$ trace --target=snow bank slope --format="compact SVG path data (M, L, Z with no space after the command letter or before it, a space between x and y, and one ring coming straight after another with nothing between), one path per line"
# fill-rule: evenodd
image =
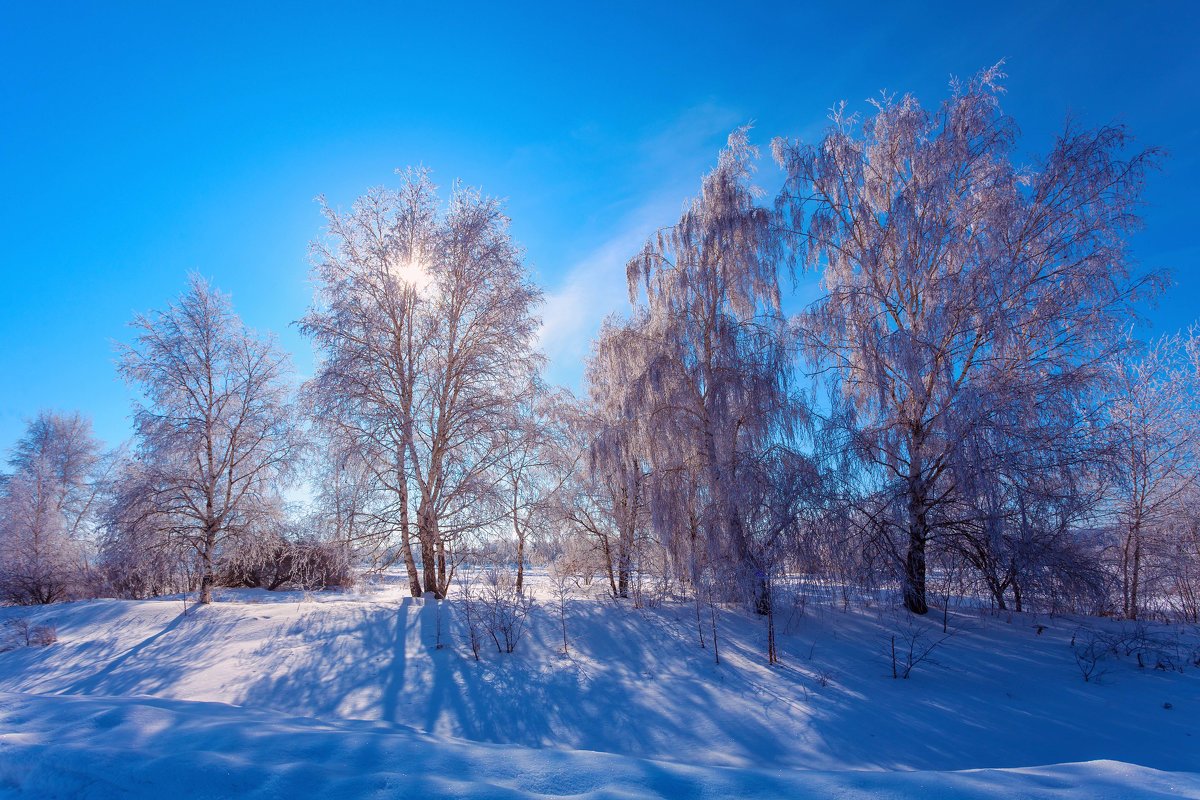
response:
M313 797L364 798L777 798L790 797L881 798L1200 798L1200 777L1105 761L1036 768L950 772L833 772L696 767L600 753L472 743L364 723L329 723L222 704L143 698L59 697L0 695L0 745L0 797L39 798L290 798Z
M386 797L412 794L476 796L685 796L704 792L794 796L803 790L849 798L880 791L898 796L1041 796L1064 792L1085 796L1190 796L1200 772L1200 669L1142 670L1130 658L1108 660L1102 682L1084 683L1069 646L1083 626L1114 627L1110 621L960 615L950 621L957 632L906 680L891 680L885 646L910 623L878 610L846 613L810 602L804 614L780 614L782 665L765 665L762 619L726 610L720 625L721 665L714 665L710 630L701 650L691 606L639 610L591 599L574 600L569 610L570 658L562 656L560 622L548 606L539 610L514 655L486 651L474 662L449 604L425 604L386 590L362 595L321 594L315 600L258 591L227 592L214 606L187 611L179 600L85 602L38 609L0 609L0 621L15 616L58 627L59 643L0 654L0 797L20 786L20 797L111 796L118 785L136 797L228 795ZM1190 654L1199 642L1194 631L1184 631L1179 653ZM913 620L930 637L941 633L940 619Z

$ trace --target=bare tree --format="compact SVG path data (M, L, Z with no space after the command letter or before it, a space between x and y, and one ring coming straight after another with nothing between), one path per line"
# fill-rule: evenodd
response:
M1125 156L1129 136L1117 125L1087 131L1069 125L1037 168L1019 167L1013 160L1017 126L999 108L1002 73L997 65L964 84L954 83L952 96L935 111L925 111L912 96L882 98L862 122L839 107L829 132L815 146L776 139L774 153L789 177L778 203L789 211L802 258L809 267L822 270L826 294L803 316L804 344L815 366L833 375L856 410L858 443L875 470L878 488L894 497L903 545L899 554L905 604L914 613L926 613L926 546L950 517L939 510L955 496L953 465L965 455L959 445L1015 397L1032 404L1093 386L1105 357L1117 346L1136 282L1131 282L1124 234L1138 223L1135 212L1146 170L1155 161L1152 149Z
M226 543L249 530L276 506L275 498L294 465L300 446L289 398L290 362L271 339L258 339L233 312L229 299L194 274L185 293L165 310L137 316L132 324L137 333L133 345L121 347L120 373L141 389L146 402L134 409L138 456L148 488L155 527L188 544L200 560L200 603L211 603L215 560Z

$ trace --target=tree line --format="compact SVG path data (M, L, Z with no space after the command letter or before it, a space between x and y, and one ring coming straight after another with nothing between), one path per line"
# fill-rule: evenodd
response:
M312 247L313 304L297 322L318 353L315 374L298 386L287 354L239 321L228 297L194 275L177 301L133 321L134 338L119 351L119 373L138 393L132 442L106 453L81 414L42 413L13 448L0 488L0 597L10 603L45 603L100 594L135 597L194 590L208 603L215 585L315 587L348 583L359 570L402 569L412 596L446 597L464 564L512 564L518 595L531 560L593 576L615 598L674 595L704 604L745 603L772 622L782 586L803 579L839 592L896 591L912 614L951 594L981 598L996 607L1200 619L1200 333L1193 329L1146 340L1136 308L1168 288L1166 275L1138 271L1129 250L1147 175L1162 158L1157 149L1138 149L1123 126L1065 127L1044 155L1018 161L1019 130L1001 108L1002 74L996 66L960 83L933 109L908 96L881 96L862 117L838 106L818 141L773 140L769 152L786 179L773 195L754 184L759 154L748 128L736 130L679 219L659 229L627 262L628 311L609 316L596 337L579 394L545 383L537 340L541 299L500 202L457 183L443 196L425 169L400 172L398 187L370 190L344 212L322 202L326 228ZM802 306L795 286L820 280L819 297Z

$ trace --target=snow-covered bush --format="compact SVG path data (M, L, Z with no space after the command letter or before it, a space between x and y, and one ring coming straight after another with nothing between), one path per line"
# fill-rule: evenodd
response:
M346 548L337 544L307 537L291 540L281 535L273 535L237 549L224 560L217 580L220 585L253 587L274 590L291 586L311 591L333 587L348 587L354 584L354 576Z

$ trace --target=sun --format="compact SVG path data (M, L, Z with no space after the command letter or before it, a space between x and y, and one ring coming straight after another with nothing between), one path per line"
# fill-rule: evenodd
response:
M405 284L412 287L418 294L423 296L431 293L434 285L434 278L419 259L412 259L392 265L392 274Z

